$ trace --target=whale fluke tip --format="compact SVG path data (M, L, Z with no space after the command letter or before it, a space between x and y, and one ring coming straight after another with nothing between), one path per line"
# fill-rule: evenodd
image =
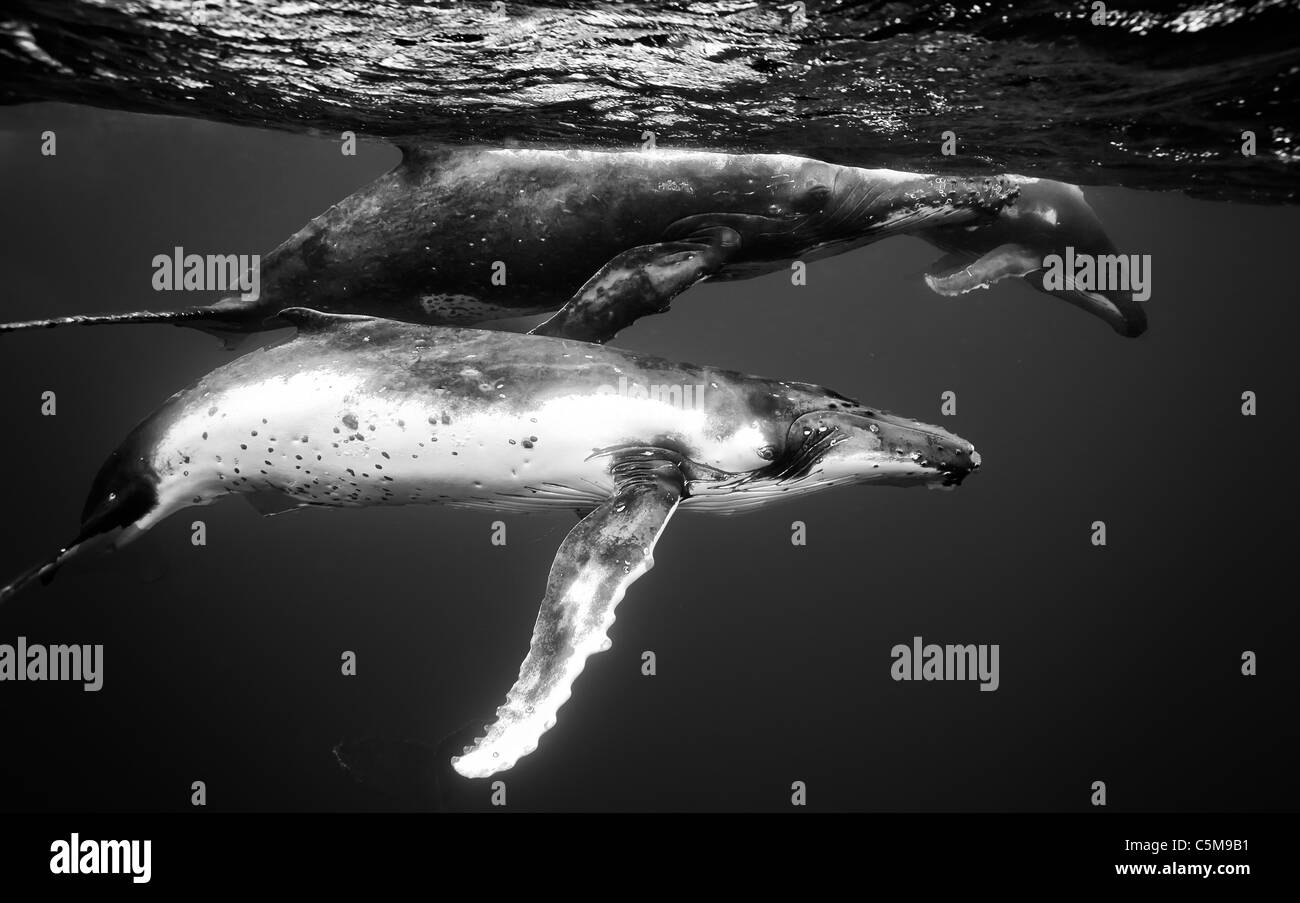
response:
M42 585L48 585L53 579L58 569L66 558L74 554L78 548L76 544L69 548L63 548L46 560L25 570L7 584L0 588L0 607L38 582Z

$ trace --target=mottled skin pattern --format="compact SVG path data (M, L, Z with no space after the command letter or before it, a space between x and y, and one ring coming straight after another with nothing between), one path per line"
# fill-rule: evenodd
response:
M1064 258L1068 246L1077 252L1096 256L1114 254L1117 250L1079 187L1055 181L1018 176L1008 176L1021 190L1015 205L1004 209L996 221L980 227L942 226L927 231L924 239L949 253L925 279L932 290L945 295L958 295L1010 277L1026 277L1034 288L1064 300L1106 321L1120 336L1137 337L1147 330L1147 315L1131 291L1109 290L1100 293L1077 290L1050 291L1042 286L1043 258L1056 253Z
M303 303L324 311L370 314L417 322L463 325L500 316L517 316L557 309L604 263L632 247L663 241L675 224L697 216L700 221L678 232L718 222L737 228L743 247L717 278L743 278L780 268L827 242L843 243L837 250L938 221L965 222L990 218L1009 198L1006 184L996 179L954 179L898 174L899 180L874 177L887 171L859 170L786 155L740 155L682 151L624 152L475 149L445 150L408 149L400 166L323 214L269 256L263 282L270 306ZM506 263L506 285L492 285L492 262Z
M937 225L987 221L1016 196L1006 179L939 177L837 166L802 157L660 150L627 152L460 147L433 149L409 148L399 166L320 215L262 259L260 296L256 301L234 298L174 315L146 312L0 325L0 332L37 326L115 322L165 322L246 332L283 324L274 317L283 308L301 305L328 312L371 315L427 324L460 325L558 310L604 265L629 250L667 241L696 238L706 243L729 241L723 268L694 274L674 292L701 278L745 278L849 249L881 237ZM505 284L493 284L495 261L505 264Z
M905 486L955 486L981 463L971 444L941 429L871 409L827 389L651 358L598 345L509 333L433 327L291 309L281 315L300 329L293 340L234 360L177 394L132 432L99 472L86 505L81 532L70 545L0 590L1 603L103 538L119 547L177 510L241 493L278 507L392 505L438 503L516 510L575 508L589 512L563 542L554 562L530 647L518 679L483 736L452 764L468 778L504 771L537 747L589 656L606 648L615 609L631 582L651 568L653 546L677 507L730 512L800 493L853 483ZM695 387L688 403L660 389Z
M498 508L576 507L602 502L613 488L615 451L645 447L671 451L683 461L693 489L691 503L726 509L745 507L747 495L795 489L737 482L753 472L777 473L798 462L804 436L788 436L792 423L816 411L870 417L910 455L920 452L939 467L959 466L964 446L936 427L927 427L863 406L821 387L749 376L582 343L480 330L419 327L386 320L285 312L302 329L292 341L236 359L176 395L135 431L117 454L134 481L151 473L165 485L177 475L197 478L209 454L223 457L203 488L186 481L176 500L208 502L234 492L281 492L303 503L340 506L437 502ZM699 411L609 394L621 381L642 386L705 386ZM214 448L222 422L235 418L230 445ZM313 381L277 394L277 387L309 376ZM100 476L103 483L124 471L116 464ZM404 467L397 450L419 462Z

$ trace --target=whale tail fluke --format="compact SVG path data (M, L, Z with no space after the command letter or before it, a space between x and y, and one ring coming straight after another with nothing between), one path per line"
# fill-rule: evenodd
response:
M74 559L80 558L95 549L116 549L128 542L140 530L130 531L147 512L141 513L138 494L129 494L121 502L114 500L108 504L97 506L93 514L83 520L82 528L74 540L43 561L25 570L0 589L0 607L15 597L38 584L47 585L52 582L59 570Z
M0 607L38 582L45 585L51 582L60 567L70 559L78 555L82 548L82 543L76 542L67 547L59 549L54 555L42 562L27 569L0 589Z
M74 559L100 548L121 548L175 508L160 504L156 477L143 461L143 456L134 443L141 440L148 425L147 420L133 432L125 444L108 458L96 477L82 512L80 530L74 539L43 562L28 569L0 588L0 606L38 583L43 585L51 582L59 569Z

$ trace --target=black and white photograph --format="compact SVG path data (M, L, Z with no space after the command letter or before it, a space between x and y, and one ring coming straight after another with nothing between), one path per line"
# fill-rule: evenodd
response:
M1001 884L1240 894L1278 885L1300 807L1295 601L1298 292L1291 266L1300 232L1300 2L852 2L848 0L10 0L0 12L0 396L3 541L0 549L0 874L49 889L255 887L220 847L241 836L265 880L308 851L360 876L425 874L387 854L458 834L505 853L527 831L543 843L728 835L755 853L789 833L885 838L855 852L881 879L972 868Z

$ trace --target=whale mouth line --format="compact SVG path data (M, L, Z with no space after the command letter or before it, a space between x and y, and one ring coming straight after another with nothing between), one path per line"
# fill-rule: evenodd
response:
M805 480L823 459L829 450L850 438L837 428L829 428L814 439L800 443L799 448L786 458L777 460L759 469L714 483L713 488L722 491L747 491L755 485L766 483L781 487L787 487Z

